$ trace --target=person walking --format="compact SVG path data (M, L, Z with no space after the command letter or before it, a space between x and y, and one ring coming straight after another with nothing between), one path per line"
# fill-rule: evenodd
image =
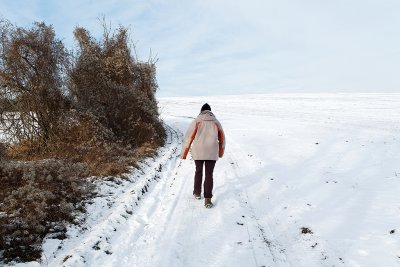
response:
M181 155L181 159L186 159L191 147L191 155L195 162L196 169L194 179L194 187L193 194L197 200L201 198L203 171L203 166L205 166L204 193L205 203L205 208L210 208L214 205L211 200L213 195L213 173L216 162L218 159L223 157L225 148L225 137L224 132L220 123L212 112L209 104L205 103L201 108L200 114L191 123L185 135Z

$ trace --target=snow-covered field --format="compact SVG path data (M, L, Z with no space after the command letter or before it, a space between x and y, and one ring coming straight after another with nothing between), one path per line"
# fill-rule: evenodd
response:
M44 245L44 255L41 263L24 265L68 266L308 266L400 266L400 94L267 94L261 95L210 97L160 98L162 117L169 126L169 140L167 146L160 150L158 158L143 161L141 171L133 171L125 178L99 184L99 190L103 196L95 199L89 210L88 217L82 229L71 228L68 234L70 238L63 241L48 239ZM182 134L204 102L208 102L225 129L227 140L225 157L217 163L214 175L214 208L209 210L203 207L203 200L195 200L192 195L194 164L192 160L180 161L179 157Z

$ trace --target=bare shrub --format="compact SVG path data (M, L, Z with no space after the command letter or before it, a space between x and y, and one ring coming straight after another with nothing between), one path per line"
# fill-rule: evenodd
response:
M69 56L60 40L56 38L53 28L43 23L35 23L31 29L16 27L5 21L0 21L0 97L3 103L7 103L6 108L0 108L0 125L6 133L16 141L27 140L35 140L40 144L45 143L57 129L57 124L61 115L68 105L68 99L62 94L65 89L65 75L69 60Z
M97 41L93 39L88 31L82 28L76 28L74 33L80 48L76 61L70 75L70 88L77 106L94 114L105 127L110 129L119 140L137 147L147 142L157 145L164 144L165 132L159 119L157 105L154 95L157 88L155 80L155 64L138 62L132 57L128 42L127 28L120 27L112 34L105 28L102 41Z
M67 53L61 41L56 38L52 27L41 23L35 23L31 29L20 28L1 20L0 55L0 100L6 104L0 110L0 126L14 143L8 150L8 155L11 159L28 160L35 160L54 157L86 162L91 166L104 165L105 162L116 162L116 168L108 166L106 173L117 173L116 169L123 170L127 168L122 165L132 164L137 153L128 150L138 149L142 146L155 148L163 144L165 137L165 131L159 116L155 94L157 87L155 76L155 65L151 62L143 63L132 57L128 42L128 30L121 26L112 34L105 26L103 38L100 42L93 39L87 30L78 27L75 31L75 36L79 44L79 50L75 59L71 61L71 54ZM105 155L101 159L89 156L92 154ZM68 67L70 63L74 63L72 67ZM120 153L120 158L114 153Z

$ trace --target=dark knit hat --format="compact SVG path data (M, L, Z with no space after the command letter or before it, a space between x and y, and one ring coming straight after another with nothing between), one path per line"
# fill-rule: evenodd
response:
M211 110L211 108L208 103L206 103L202 106L201 111L202 112L206 110L212 111Z

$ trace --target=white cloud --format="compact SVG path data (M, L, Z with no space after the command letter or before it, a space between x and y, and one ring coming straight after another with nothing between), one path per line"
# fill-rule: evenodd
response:
M161 95L214 94L283 91L361 91L400 90L400 79L396 73L400 66L400 2L392 0L355 0L349 1L299 0L249 0L245 1L225 0L163 0L63 1L28 1L20 8L16 1L4 1L0 3L1 14L24 27L35 20L42 20L54 25L57 33L70 47L73 42L72 31L75 26L80 25L99 35L101 31L97 18L103 14L114 24L132 25L133 35L141 59L147 59L150 49L159 56L158 75Z

